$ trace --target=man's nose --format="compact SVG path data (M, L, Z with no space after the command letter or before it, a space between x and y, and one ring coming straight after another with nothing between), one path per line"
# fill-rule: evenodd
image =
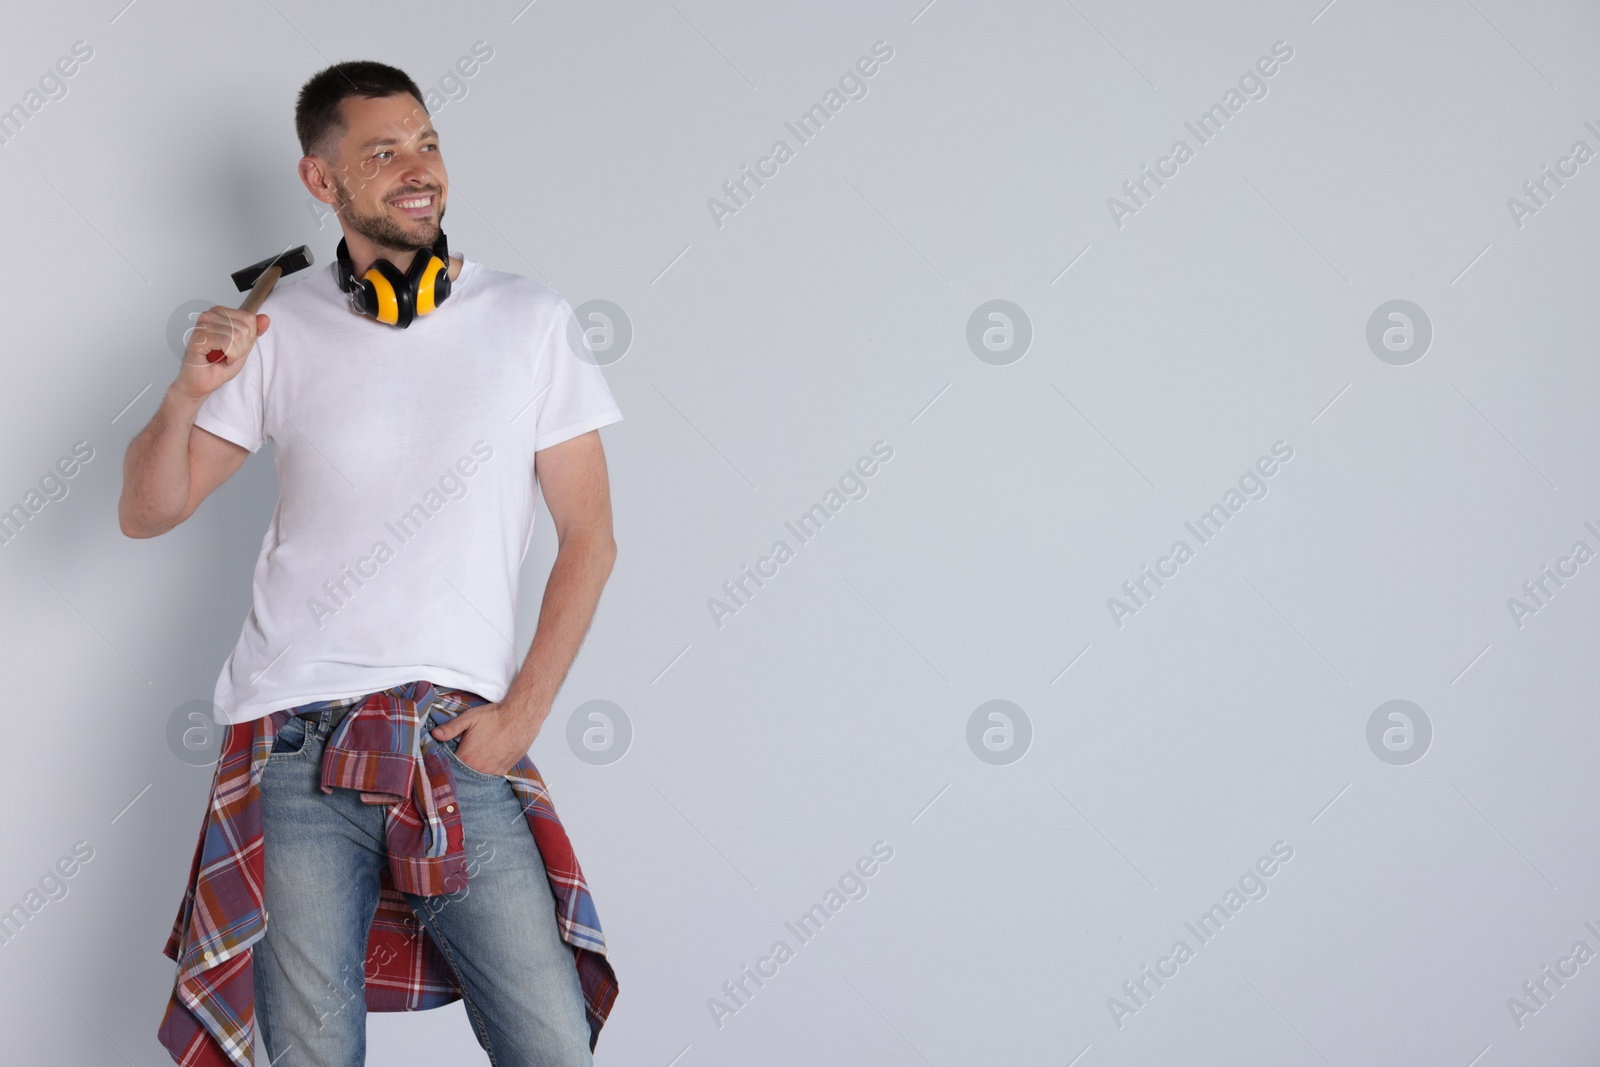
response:
M403 168L400 174L402 180L417 186L428 186L436 184L434 174L428 165L428 161L421 152L407 151L401 157Z

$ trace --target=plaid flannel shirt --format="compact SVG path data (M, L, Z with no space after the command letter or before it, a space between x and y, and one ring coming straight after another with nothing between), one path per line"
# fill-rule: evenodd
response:
M431 714L436 726L486 698L417 680L357 698L308 703L227 727L184 898L163 953L177 963L176 981L157 1036L182 1067L252 1067L254 1035L252 944L263 936L269 916L263 906L263 829L259 779L280 727L293 714L355 704L329 737L322 759L322 789L357 788L367 803L384 803L389 862L381 875L380 901L368 932L364 999L369 1012L423 1010L452 1003L463 995L452 969L401 893L430 895L459 890L467 884L467 865L453 767L425 726ZM526 755L507 773L542 857L554 897L561 936L571 946L584 997L592 1051L618 991L595 908L567 836L536 767Z

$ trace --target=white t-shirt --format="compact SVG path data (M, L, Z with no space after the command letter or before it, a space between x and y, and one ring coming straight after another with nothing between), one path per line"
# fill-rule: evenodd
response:
M216 683L217 721L239 723L306 702L357 696L421 678L500 701L520 666L512 640L521 565L531 541L535 513L534 452L623 418L598 367L587 356L566 299L536 280L486 267L465 257L447 301L402 330L357 314L338 287L334 264L284 279L261 308L271 321L236 376L204 400L195 424L254 452L272 440L280 494L254 570L252 608Z

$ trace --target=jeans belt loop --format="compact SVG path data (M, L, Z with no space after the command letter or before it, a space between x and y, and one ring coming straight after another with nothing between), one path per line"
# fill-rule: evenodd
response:
M344 704L325 709L323 715L323 724L322 735L324 739L330 737L343 717L355 708L355 704Z

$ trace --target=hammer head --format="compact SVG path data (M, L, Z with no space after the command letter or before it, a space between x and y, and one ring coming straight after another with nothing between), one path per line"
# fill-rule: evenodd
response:
M277 254L234 273L230 276L238 290L244 292L249 290L264 271L274 265L280 266L281 275L285 276L312 265L314 261L308 246L302 245Z

